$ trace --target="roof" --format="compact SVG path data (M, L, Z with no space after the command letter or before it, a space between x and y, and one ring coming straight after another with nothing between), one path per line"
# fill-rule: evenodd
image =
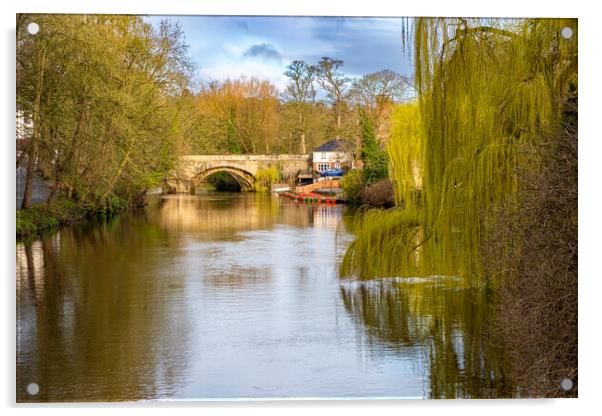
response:
M333 139L323 144L315 149L314 148L314 152L320 152L337 151L341 150L342 146L342 142L341 141L337 139Z

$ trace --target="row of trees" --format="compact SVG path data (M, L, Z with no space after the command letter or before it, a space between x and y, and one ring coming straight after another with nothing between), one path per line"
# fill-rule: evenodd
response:
M361 118L369 117L374 126L375 133L383 142L388 136L388 119L393 103L405 99L410 85L406 78L390 70L379 71L354 80L340 72L343 65L341 60L324 57L315 66L296 59L287 68L285 74L289 80L287 87L280 93L272 83L254 78L244 78L202 82L198 94L188 97L190 119L194 120L188 144L191 153L306 153L329 138L338 138L347 145L350 151L357 150L362 133Z
M165 22L155 29L136 16L109 16L17 15L17 108L20 113L31 120L32 127L25 150L17 162L17 167L26 162L27 170L23 208L30 206L34 170L42 169L55 183L48 202L52 202L57 190L64 189L73 198L95 206L108 205L116 196L132 202L140 192L158 182L172 166L184 125L179 98L188 86L190 65L178 26ZM40 30L36 35L27 34L26 25L33 20L38 23Z
M342 72L343 61L324 56L315 66L296 59L285 70L290 83L283 92L267 81L251 78L206 81L193 86L191 80L193 65L188 58L180 27L165 20L156 28L135 16L22 15L17 16L17 107L20 114L31 120L27 143L16 164L27 169L23 208L30 207L34 172L39 169L55 183L49 199L49 205L61 189L74 199L99 207L110 205L116 197L131 204L149 187L158 185L181 154L274 153L307 153L328 139L338 138L360 157L366 122L381 147L388 136L388 119L393 103L407 96L409 82L403 77L388 69L353 79ZM40 32L34 35L27 33L26 26L31 20L39 24Z

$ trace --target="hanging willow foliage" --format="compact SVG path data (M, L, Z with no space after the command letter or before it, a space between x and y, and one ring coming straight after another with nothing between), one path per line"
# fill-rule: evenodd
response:
M422 249L433 254L432 263L460 253L456 262L458 274L474 277L477 284L482 276L479 261L479 245L487 214L495 207L516 197L519 185L518 169L527 166L529 152L534 152L560 127L562 108L569 91L577 88L577 19L505 19L419 18L412 22L415 66L415 82L419 98L416 105L405 105L397 109L397 125L393 129L388 149L391 176L398 204L418 210L424 238ZM362 278L390 275L390 269L363 274L361 269L346 267L354 262L348 259L342 270L343 275L356 275ZM374 219L360 235L384 232L377 229ZM572 37L567 39L560 35L564 27L572 28ZM357 245L349 250L368 261L374 261L357 251ZM414 244L409 244L404 250L414 250ZM398 269L397 274L404 274L406 270ZM527 167L537 171L537 165ZM390 244L398 244L394 238Z
M423 139L424 135L419 108L416 103L398 105L394 109L391 116L392 125L391 130L391 137L387 144L387 155L390 167L389 174L391 180L394 185L395 199L397 205L416 210L422 185L423 168L424 164L423 155Z

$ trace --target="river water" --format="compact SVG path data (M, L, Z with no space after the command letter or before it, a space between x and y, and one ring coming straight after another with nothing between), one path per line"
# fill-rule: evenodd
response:
M450 397L499 397L507 394L495 346L487 341L484 328L490 293L463 288L457 278L433 276L425 279L391 278L365 282L338 279L337 263L352 239L353 212L344 206L306 205L268 194L230 193L205 193L200 195L152 196L144 212L120 216L102 224L74 226L17 247L17 401L119 401L165 399L402 397L407 398ZM40 388L36 395L29 394L26 387L35 382Z

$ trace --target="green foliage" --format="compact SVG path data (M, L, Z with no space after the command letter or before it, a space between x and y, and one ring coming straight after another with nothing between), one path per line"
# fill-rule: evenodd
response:
M365 114L361 114L360 121L362 128L362 143L360 156L364 164L363 173L364 171L364 181L366 185L369 185L387 177L387 157L386 152L381 149L378 141L375 135L373 119Z
M342 277L356 277L362 279L367 279L385 276L392 277L398 275L399 270L417 270L414 246L418 245L421 234L419 219L415 212L398 208L394 208L386 211L381 209L360 210L356 214L354 229L356 237L347 250L340 266L340 273ZM416 276L412 272L410 276Z
M49 204L41 204L35 205L27 209L21 209L16 211L16 232L17 238L22 238L55 229L61 226L68 225L74 222L88 218L112 216L128 208L128 201L113 194L109 195L103 205L92 205L85 201L76 202L62 194Z
M262 192L267 192L271 190L272 184L278 181L279 177L278 169L274 166L271 166L270 168L258 170L255 176L256 180L254 186L255 191Z
M37 227L34 218L32 214L29 210L17 210L16 215L16 233L17 237L22 237L34 234L37 232Z
M57 184L88 206L103 209L107 203L110 208L112 193L131 204L148 186L156 186L174 164L179 147L175 144L185 133L184 117L179 101L186 98L187 74L190 68L180 28L164 21L156 28L144 22L141 16L76 15L36 15L35 19L42 29L36 36L21 36L26 29L20 26L17 47L18 61L17 106L20 111L35 120L33 140L39 167L47 171ZM20 15L18 21L29 21L28 15Z
M359 203L361 200L361 191L365 188L364 175L362 170L358 169L352 169L345 173L345 175L341 179L340 185L349 201L353 203Z
M226 129L227 133L226 146L228 154L238 154L242 153L242 149L240 143L237 139L237 136L235 126L235 115L231 112L230 112L228 121Z
M398 205L410 206L414 209L418 208L419 193L422 187L423 168L424 164L423 155L424 137L418 104L414 103L395 105L391 117L391 133L386 149L389 162L389 176L394 186L395 198Z
M560 128L562 103L566 101L567 92L577 86L577 21L569 19L515 19L511 20L418 18L414 27L416 78L420 101L413 106L400 106L393 115L394 123L391 141L387 149L397 201L407 203L411 212L417 211L418 219L424 230L421 245L424 250L433 254L432 260L456 256L454 273L465 276L477 286L485 281L479 254L481 239L489 215L496 207L516 200L521 183L517 169L526 168L537 174L539 166L526 164L528 152L537 152L550 133ZM374 239L370 231L383 240L382 253L394 253L387 245L400 247L400 239L393 234L384 234L375 227L366 229L360 238ZM352 252L357 258L355 271L361 275L366 267L358 267L362 259L370 259L372 253L363 252L361 248L372 247L357 243ZM370 275L407 274L401 262L397 268L370 269ZM575 35L570 39L561 38L560 29L566 26L572 27ZM380 212L376 215L387 217L388 213Z
M539 164L542 170L535 173L528 169L521 169L522 181L529 186L519 190L517 201L518 206L500 207L486 231L483 243L484 264L489 275L504 276L504 285L497 293L496 313L492 323L492 332L501 340L507 363L507 375L520 390L521 396L536 397L578 397L578 391L578 214L578 184L577 91L565 104L563 128L538 148L529 164ZM575 387L568 391L561 390L557 379L572 379Z
M85 211L83 207L61 196L49 206L41 204L33 206L27 209L21 209L16 211L16 234L18 238L22 238L46 231L54 229L64 224L67 224L85 216Z

